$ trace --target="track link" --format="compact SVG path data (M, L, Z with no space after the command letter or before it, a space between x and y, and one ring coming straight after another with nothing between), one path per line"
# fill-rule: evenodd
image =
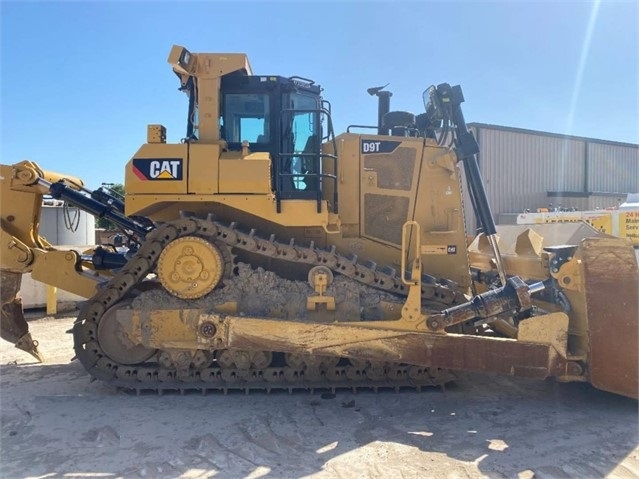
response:
M309 368L275 367L241 369L216 367L183 369L162 367L156 363L146 363L132 366L117 363L107 356L101 348L97 335L99 321L107 310L128 296L135 294L136 287L155 269L160 254L167 244L181 237L196 235L228 246L274 258L311 265L321 265L365 285L398 295L407 295L407 289L399 277L360 264L353 260L337 254L334 249L326 252L311 245L307 247L276 242L273 237L267 240L256 235L252 229L248 234L238 230L235 224L225 225L210 218L205 219L189 218L162 224L149 233L144 243L127 264L87 302L80 312L73 329L75 354L92 377L114 386L139 392L151 390L157 392L195 390L205 392L211 390L223 391L236 390L242 391L284 389L291 391L297 389L305 390L347 388L355 390L363 388L369 389L410 387L418 390L422 387L442 385L454 379L448 371L412 366L389 364L358 365L351 363L320 369ZM434 281L422 284L422 296L426 301L447 305L465 301L465 297L449 286Z

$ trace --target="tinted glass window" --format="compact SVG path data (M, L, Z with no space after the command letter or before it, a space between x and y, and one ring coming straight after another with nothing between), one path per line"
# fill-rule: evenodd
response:
M270 117L269 99L267 94L239 94L228 94L224 95L224 109L220 123L221 129L221 137L230 143L239 143L246 140L250 143L268 143L270 139L269 123Z
M299 156L293 156L291 160L290 173L303 175L314 172L312 154L317 152L319 132L317 121L318 116L316 112L304 111L303 110L316 110L318 107L318 101L317 97L300 94L290 95L290 108L294 110L301 110L292 113L291 131L293 147L293 152L301 155ZM298 190L304 190L308 187L306 178L302 176L297 177L293 177L294 188Z

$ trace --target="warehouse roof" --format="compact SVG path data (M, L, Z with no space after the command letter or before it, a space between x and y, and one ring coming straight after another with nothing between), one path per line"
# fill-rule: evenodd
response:
M639 145L637 144L592 138L548 132L519 128L474 122L467 125L471 127L479 129L488 129L505 131L517 133L536 135L560 138L566 139L579 140L592 143L596 143L627 147L635 148L639 149Z

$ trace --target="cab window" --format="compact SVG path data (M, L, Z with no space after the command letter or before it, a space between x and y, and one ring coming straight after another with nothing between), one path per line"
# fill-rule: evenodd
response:
M230 143L240 143L245 140L251 143L267 143L270 141L269 122L270 117L269 98L267 94L252 94L230 93L224 95L224 100L222 116L220 123L221 133L220 137Z
M295 175L301 175L292 177L295 190L308 190L310 185L309 179L304 176L309 173L318 173L314 164L315 160L315 156L319 148L319 130L317 108L318 110L318 102L317 97L301 94L292 94L290 97L290 108L293 110L302 110L292 112L291 125L291 132L292 152L296 154L289 160L290 164L286 170Z

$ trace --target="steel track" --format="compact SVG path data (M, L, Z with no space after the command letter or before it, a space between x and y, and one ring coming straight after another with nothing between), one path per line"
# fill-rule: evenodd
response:
M387 363L358 366L351 363L335 367L319 369L312 368L274 367L244 369L222 368L214 363L214 367L184 370L161 367L156 363L146 363L132 366L117 363L106 355L100 345L97 333L99 321L107 310L132 293L136 288L155 268L161 252L172 240L192 234L235 248L273 258L302 263L312 266L321 265L365 285L399 295L407 295L407 289L399 277L391 275L389 270L379 271L336 253L334 249L327 251L315 248L276 242L273 237L267 240L256 236L254 230L248 233L240 232L234 224L224 225L212 219L189 218L166 223L149 233L143 245L125 266L84 305L73 327L75 354L92 378L114 386L139 392L150 390L154 392L195 390L205 392L211 390L223 391L236 390L242 391L284 389L290 391L300 389L306 390L348 388L355 390L363 388L369 389L410 387L418 390L422 387L442 385L455 378L448 371ZM463 295L445 284L430 282L422 285L422 297L427 301L451 305L465 301Z

